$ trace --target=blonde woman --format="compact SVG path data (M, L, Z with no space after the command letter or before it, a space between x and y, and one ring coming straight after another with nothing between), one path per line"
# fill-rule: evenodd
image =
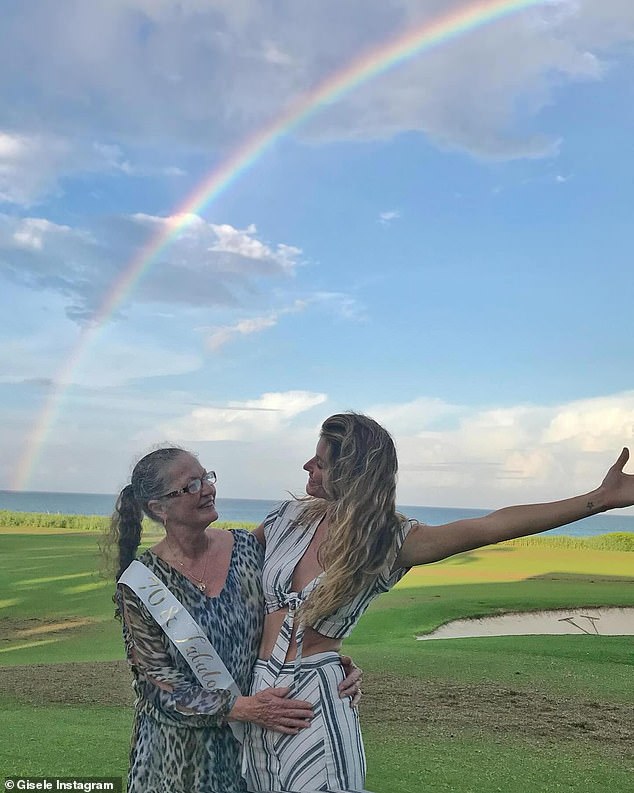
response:
M391 436L371 418L353 413L333 415L324 422L314 456L303 467L308 472L307 497L281 504L255 532L265 547L263 575L266 618L251 690L252 695L273 686L289 686L293 695L312 704L314 715L308 728L295 735L282 735L249 723L244 749L244 770L249 791L362 791L365 780L365 760L357 713L337 697L337 685L342 679L338 650L374 597L389 590L412 566L438 561L454 554L501 541L548 530L609 509L634 504L634 476L622 473L630 453L625 448L596 491L561 501L503 508L486 516L437 526L426 526L395 512L397 457Z

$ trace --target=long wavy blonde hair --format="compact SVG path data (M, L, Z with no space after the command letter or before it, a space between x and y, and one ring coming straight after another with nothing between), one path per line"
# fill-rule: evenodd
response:
M319 549L319 560L324 570L322 580L302 607L303 620L309 625L332 613L373 582L379 574L391 568L397 555L396 542L399 529L404 517L396 512L395 499L396 491L397 457L394 443L389 433L374 420L362 414L348 412L330 416L322 425L320 436L326 443L328 451L323 485L328 499L308 498L298 522L305 524L327 514L329 519L328 535Z

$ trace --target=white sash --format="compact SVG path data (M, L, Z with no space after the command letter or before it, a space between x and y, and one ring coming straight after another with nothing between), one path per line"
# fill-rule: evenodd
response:
M208 691L220 689L230 690L234 695L241 695L237 685L212 645L192 616L166 586L140 561L134 559L119 579L119 583L127 584L137 595L155 620L187 662L203 688ZM244 728L242 722L228 721L229 726L238 741L243 742Z

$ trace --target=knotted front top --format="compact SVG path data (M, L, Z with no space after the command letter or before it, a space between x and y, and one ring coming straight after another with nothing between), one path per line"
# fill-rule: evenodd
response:
M292 590L293 574L298 563L308 548L321 521L320 517L308 524L302 524L301 516L306 504L300 501L289 501L283 503L267 516L263 524L266 544L263 578L266 614L286 608L287 612L271 657L271 662L281 667L286 658L292 635L297 610L319 583L323 575L319 575L298 592ZM330 638L342 639L348 636L373 599L383 592L387 592L410 568L396 568L392 570L387 569L368 586L341 606L332 614L318 620L311 627L316 631ZM412 525L412 521L403 521L399 533L397 547L398 553ZM297 625L296 639L298 660L295 665L301 664L303 625Z

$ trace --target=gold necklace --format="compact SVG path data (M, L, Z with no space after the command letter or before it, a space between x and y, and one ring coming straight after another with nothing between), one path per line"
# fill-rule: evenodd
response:
M204 593L206 590L206 585L204 581L206 575L209 558L208 549L208 541L205 550L205 560L202 577L199 577L186 567L182 560L177 556L166 533L165 539L172 555L175 560L187 574L197 582L196 585L199 590Z

